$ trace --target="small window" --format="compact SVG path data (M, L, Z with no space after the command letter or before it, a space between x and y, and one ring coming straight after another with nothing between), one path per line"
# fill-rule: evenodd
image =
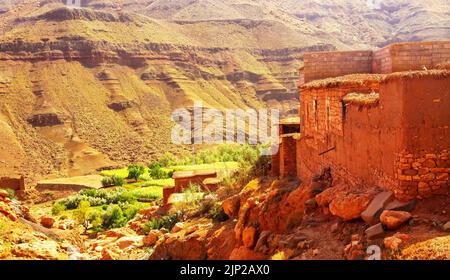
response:
M346 118L346 104L342 99L341 103L342 113L342 121L345 122Z
M314 116L315 120L317 120L318 110L318 103L316 97L313 101L314 112Z
M313 102L314 110L314 114L315 128L317 131L318 127L318 102L316 98L315 98Z
M331 122L331 113L330 104L330 100L331 99L327 98L326 103L326 114L327 126L327 130L331 129L330 128Z
M305 118L308 122L309 121L310 113L309 107L308 103L305 103L306 109L306 114Z

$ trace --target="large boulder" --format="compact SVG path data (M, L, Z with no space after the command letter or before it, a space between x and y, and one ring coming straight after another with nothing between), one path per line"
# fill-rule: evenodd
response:
M143 238L145 238L142 236L125 236L120 238L115 242L120 249L123 249L131 247L140 247L144 246Z
M409 212L385 210L381 215L380 218L381 223L389 229L392 230L398 229L400 227L409 220L410 220L412 216Z
M381 223L379 223L377 224L372 226L367 229L366 230L365 232L367 239L371 240L374 239L378 238L384 235L385 234L384 229Z
M24 243L13 245L12 252L15 256L20 257L34 259L55 260L59 259L61 255L58 251L58 244L54 241L49 240L45 241L39 241L31 243Z
M253 251L244 246L240 246L242 247L236 248L231 252L229 260L267 260L268 256L264 254Z
M360 217L362 212L366 209L371 200L371 196L367 194L351 194L347 195L338 197L331 202L329 206L330 211L332 214L341 218L345 221L349 221Z
M105 232L104 233L105 236L108 237L113 237L120 238L126 236L131 236L136 235L136 231L135 233L132 229L125 227L122 228L112 229Z
M42 216L40 220L40 224L45 227L48 228L52 228L55 223L55 219L53 217L49 216Z
M376 195L375 197L370 203L366 210L361 214L361 218L367 223L370 225L373 225L379 222L379 217L383 210L386 205L390 202L393 197L393 192L389 191L387 192L382 192Z
M157 230L152 230L142 239L144 240L142 240L145 247L149 247L155 245L159 238L162 234Z
M226 199L222 202L222 207L226 215L231 218L236 217L238 213L240 205L240 197L239 195L235 195Z

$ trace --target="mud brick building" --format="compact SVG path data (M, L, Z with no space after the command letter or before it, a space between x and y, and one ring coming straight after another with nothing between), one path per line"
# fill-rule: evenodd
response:
M301 135L296 140L296 148L284 149L283 145L289 142L282 141L279 155L274 156L273 175L292 176L292 172L274 172L282 169L282 162L296 162L296 175L306 181L326 167L330 167L334 176L351 185L375 186L394 191L396 197L405 200L424 197L447 190L450 185L449 177L450 167L450 73L449 69L450 53L450 41L445 42L421 42L394 44L377 51L364 51L309 53L304 55L304 66L300 71L300 120Z
M0 180L0 189L11 189L16 191L20 191L25 190L25 181L23 176L19 176L21 177L1 177Z
M272 176L291 177L297 175L297 165L296 144L297 140L300 136L300 120L297 116L297 118L290 118L284 119L280 121L279 130L279 135L280 137L279 142L280 144L278 153L272 156L272 171L271 169Z

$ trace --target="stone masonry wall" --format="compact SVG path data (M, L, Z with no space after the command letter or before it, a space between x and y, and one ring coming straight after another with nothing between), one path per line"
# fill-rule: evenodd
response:
M395 191L397 196L406 199L411 199L417 196L422 197L426 197L440 192L447 193L450 185L449 175L450 171L450 154L448 150L444 150L439 153L430 153L422 155L405 153L400 153L396 164L397 172L396 177L400 182L399 186Z

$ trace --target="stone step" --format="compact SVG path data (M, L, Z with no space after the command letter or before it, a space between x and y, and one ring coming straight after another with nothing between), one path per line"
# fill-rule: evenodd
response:
M386 192L382 192L375 196L375 197L371 202L368 207L363 213L362 211L361 217L364 221L370 225L373 225L379 222L379 218L387 203L388 204L393 198L393 193L390 191L384 191Z
M380 223L377 224L372 226L368 228L365 232L366 235L369 240L375 239L383 236L385 232L384 231L383 225Z
M402 211L410 212L414 210L417 204L417 202L418 201L414 200L407 202L402 202L398 200L395 200L388 202L384 208L385 210Z

